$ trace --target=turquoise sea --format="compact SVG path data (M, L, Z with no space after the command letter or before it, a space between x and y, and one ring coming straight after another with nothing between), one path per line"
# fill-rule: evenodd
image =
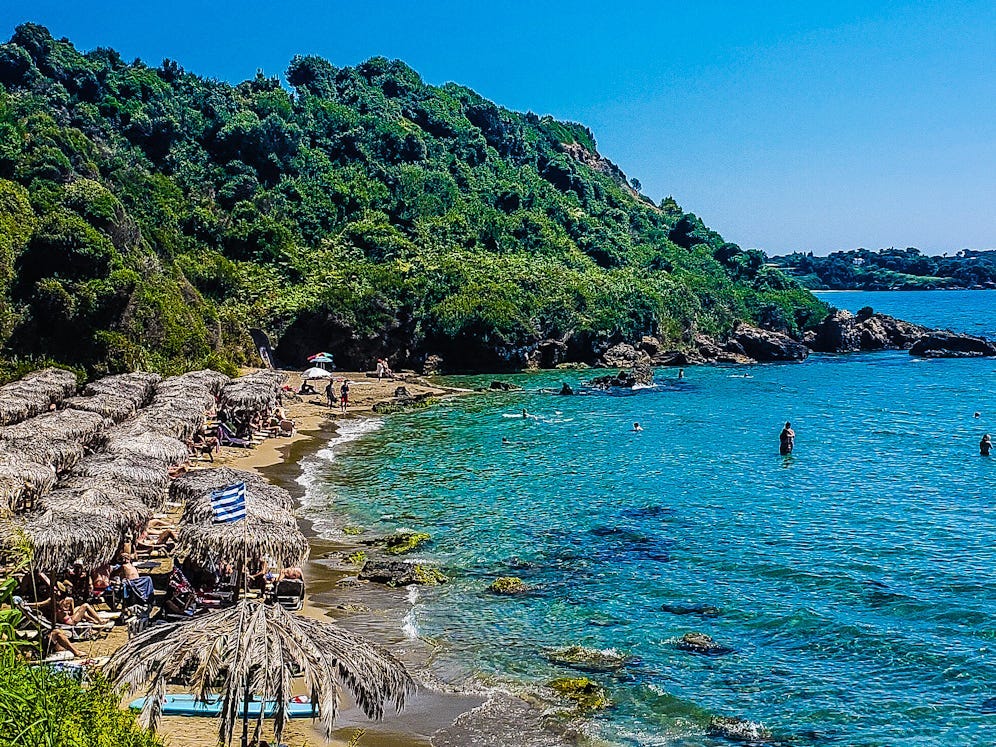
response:
M811 357L805 364L688 368L681 382L673 369L658 370L659 387L626 396L555 396L563 380L575 386L594 375L589 371L557 371L506 377L524 390L454 399L435 409L353 427L310 465L309 512L317 519L356 523L381 533L403 527L431 532L433 544L416 556L443 566L453 582L421 591L408 618L411 634L431 639L439 648L437 666L516 687L574 673L543 658L548 650L572 644L619 651L632 658L620 671L589 675L606 686L616 707L595 716L592 733L619 745L725 745L705 732L711 715L738 716L764 725L781 745L992 745L996 738L996 666L996 459L978 456L979 437L996 429L995 360L917 360L902 352ZM914 321L996 337L996 292L866 293L826 293L829 302L852 311L866 305ZM673 642L690 630L705 633L734 652L713 658L678 651ZM521 598L495 597L484 589L500 575L517 575L536 590ZM787 419L798 433L794 456L778 456L778 432ZM663 607L715 606L716 616L668 613ZM485 386L491 379L461 377L451 383ZM513 417L524 408L536 417Z

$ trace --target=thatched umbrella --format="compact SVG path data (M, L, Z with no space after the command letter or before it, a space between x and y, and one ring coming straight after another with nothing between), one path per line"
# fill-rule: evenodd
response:
M25 438L64 439L88 444L107 429L110 424L108 420L97 413L80 410L69 409L58 411L48 412L25 421L0 428L0 440L17 440Z
M245 560L257 561L269 558L283 567L300 565L307 558L309 547L307 540L296 525L268 521L248 513L245 519L236 522L216 523L181 524L178 532L177 555L192 557L199 562L229 562L240 564Z
M297 526L297 520L291 512L271 500L270 496L281 490L275 486L265 485L246 488L246 509L248 515L274 525ZM212 523L214 519L214 513L210 499L210 494L206 494L185 503L181 520L182 524L195 524Z
M46 412L52 404L58 404L66 397L75 393L77 387L75 373L61 369L49 368L29 373L22 379L0 387L0 425L9 425Z
M0 453L24 457L29 460L44 465L49 465L58 473L62 473L72 468L81 461L85 453L85 448L79 441L71 440L31 436L19 438L7 438L0 441Z
M217 693L221 701L219 742L230 744L243 707L253 696L274 704L274 736L279 743L288 720L287 703L293 695L293 679L302 677L320 728L326 740L331 738L341 690L348 690L368 719L381 719L388 704L400 712L416 685L402 663L381 647L330 622L293 615L278 605L269 605L244 599L231 608L205 614L189 621L149 627L116 652L104 670L118 686L126 686L133 695L145 686L146 702L139 718L145 726L158 727L168 682L178 679L187 680L198 699L205 700ZM254 738L260 738L263 708L254 726ZM243 742L247 741L248 717L243 716Z
M122 541L122 535L119 526L105 517L69 510L57 512L35 512L14 518L7 527L0 529L0 543L7 538L22 535L26 537L32 549L32 561L37 569L45 571L60 571L69 567L78 560L86 567L91 569L111 561L117 553Z
M58 489L78 491L93 489L99 490L109 495L119 495L129 500L139 501L151 510L160 510L165 502L167 494L166 490L156 486L130 481L119 476L111 475L85 476L73 473L59 481L57 485Z
M152 404L162 403L167 404L188 403L201 411L213 409L216 403L214 395L207 387L195 382L187 382L168 379L158 386Z
M170 495L176 502L189 502L197 500L221 488L241 482L245 483L249 492L260 486L271 487L259 474L229 467L214 467L210 468L192 470L174 479L169 486ZM288 509L292 507L292 500L289 494L283 491L283 495L278 499L280 507Z
M155 386L163 379L156 373L136 372L134 373L122 374L105 377L90 383L84 389L84 394L93 395L103 393L124 397L132 400L137 407L143 406L154 396Z
M116 423L122 422L135 415L136 411L135 403L129 398L106 393L89 396L72 397L63 401L63 408L82 410L96 413Z
M19 454L0 452L0 505L5 504L9 510L19 510L25 502L51 490L56 483L56 471L51 465L32 461Z
M153 510L144 502L129 495L104 488L89 488L85 489L59 489L39 498L38 509L42 511L50 511L54 514L63 514L76 511L82 514L99 516L112 522L118 529L119 534L126 530L139 531L145 527L153 516Z
M231 380L229 376L220 372L208 369L203 370L188 372L175 377L171 377L163 383L176 382L196 384L204 387L213 394L218 394L223 386Z
M84 478L106 478L130 485L137 485L153 488L165 494L169 487L168 468L167 463L143 457L116 456L104 453L99 453L85 459L72 470L72 475Z
M180 464L188 460L190 456L188 447L181 441L175 438L150 432L139 432L117 431L110 435L105 447L106 453L118 456L134 456L151 458L170 465Z

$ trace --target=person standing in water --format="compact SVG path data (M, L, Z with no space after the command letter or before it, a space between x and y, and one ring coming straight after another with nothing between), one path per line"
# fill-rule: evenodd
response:
M980 456L990 456L991 451L992 447L992 441L989 433L983 435L979 445L980 451Z
M791 422L786 422L779 436L780 448L780 455L788 455L792 453L794 448L795 433L791 426Z
M683 368L679 368L678 375L677 379L678 378L679 380L684 379L684 370Z

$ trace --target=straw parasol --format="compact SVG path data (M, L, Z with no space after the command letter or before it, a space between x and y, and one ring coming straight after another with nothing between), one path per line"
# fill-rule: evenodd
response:
M50 465L29 460L20 454L0 452L0 504L5 504L9 510L19 510L25 502L51 490L55 486L56 476L55 469Z
M158 374L143 372L130 373L108 376L90 383L84 389L84 394L93 395L104 393L128 398L138 407L145 405L154 395L156 386L162 379Z
M53 438L39 437L6 438L0 441L0 453L18 456L43 465L49 465L58 473L62 473L72 468L81 461L85 453L85 448L79 441Z
M129 499L139 501L152 510L158 510L164 505L167 493L165 489L152 485L129 481L118 476L109 475L87 476L71 474L57 484L58 489L79 491L91 489L96 489L111 495L120 495Z
M257 561L268 558L284 567L300 565L307 557L309 549L307 540L295 524L277 523L260 518L248 513L245 519L236 522L181 524L178 534L177 555L191 557L202 563L228 561L239 564L245 559Z
M121 531L115 523L101 516L69 510L57 512L33 512L10 520L9 526L0 530L0 541L23 534L32 548L32 561L37 569L45 571L60 571L69 567L79 559L86 568L94 568L110 561L115 557L122 540Z
M191 405L202 411L215 408L215 396L207 387L195 382L178 381L174 379L168 379L158 386L152 404L186 404Z
M49 368L27 374L23 379L0 386L0 425L10 425L46 412L52 404L56 404L76 392L76 375L72 372L61 369Z
M172 437L149 432L131 432L119 430L109 436L105 449L106 453L118 456L133 456L151 458L169 465L181 464L189 459L190 455L187 446L181 441Z
M170 495L176 502L191 502L196 501L221 488L241 482L247 485L247 494L253 495L268 488L276 488L275 492L267 496L268 500L281 508L290 509L294 503L289 493L273 486L258 474L229 467L215 467L203 469L192 470L176 478L170 485Z
M213 394L218 394L223 386L231 380L229 376L220 372L208 369L189 372L173 377L166 379L164 383L171 382L180 382L184 384L196 384L204 387Z
M75 511L84 514L98 516L108 520L116 526L120 534L127 530L139 531L145 527L153 516L153 510L144 502L128 495L103 488L87 488L85 489L59 489L40 498L38 502L38 509L42 511L50 511L54 514L63 514Z
M135 415L136 411L135 403L129 398L106 393L89 396L81 396L68 398L62 403L65 408L88 411L99 414L115 423L119 423Z
M166 493L169 481L167 464L153 459L98 453L85 459L72 470L72 475L84 478L105 478L117 480L124 484L146 486Z
M324 739L330 741L342 689L347 690L368 719L381 719L390 704L400 713L407 699L413 695L417 686L401 662L383 648L330 622L295 615L278 606L244 599L232 607L204 614L189 621L153 626L135 636L113 655L104 672L119 686L127 687L132 696L144 687L147 701L140 715L141 723L154 729L158 726L168 683L175 680L188 680L195 695L203 701L217 693L222 702L218 742L230 744L244 703L254 696L274 704L274 736L279 743L288 720L287 704L293 696L293 679L302 678ZM254 725L254 737L259 740L264 708ZM248 741L248 718L243 718L243 742Z
M19 423L0 428L0 440L17 440L25 438L60 439L80 441L85 444L92 442L99 435L107 429L110 424L108 420L97 413L80 410L69 409L49 412Z
M280 488L270 485L246 486L246 509L248 515L276 525L297 526L297 521L293 514L278 504ZM213 523L214 515L209 492L186 502L181 519L183 524Z

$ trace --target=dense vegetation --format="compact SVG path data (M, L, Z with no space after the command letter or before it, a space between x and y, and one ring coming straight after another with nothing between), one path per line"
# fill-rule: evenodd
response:
M826 312L796 281L764 265L763 254L730 244L669 198L655 206L618 168L597 154L593 133L576 124L505 110L461 85L428 86L405 63L378 58L340 69L317 57L295 57L285 74L289 89L261 74L236 86L195 76L168 59L155 68L102 48L84 54L38 25L24 24L0 50L0 337L9 356L42 356L85 366L91 373L140 367L170 372L203 365L225 368L253 359L247 328L259 327L280 341L279 353L288 364L302 364L301 354L330 348L344 365L368 365L376 355L390 355L395 365L415 363L428 353L441 354L452 367L516 366L542 338L564 339L575 359L589 355L593 341L632 339L651 332L680 345L695 333L721 334L741 319L796 332Z
M809 289L918 290L949 288L996 287L996 250L984 251L964 250L953 256L926 256L915 248L899 249L889 248L877 252L861 249L833 253L826 257L816 257L809 253L796 253L770 258L770 262L793 275Z

